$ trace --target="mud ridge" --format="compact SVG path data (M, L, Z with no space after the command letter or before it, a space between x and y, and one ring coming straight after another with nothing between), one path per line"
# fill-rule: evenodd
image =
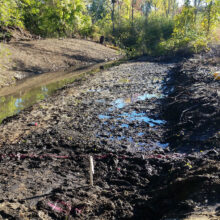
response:
M169 83L169 86L172 87L173 91L166 100L164 104L164 116L170 123L170 128L166 135L166 140L177 150L188 152L197 151L213 148L219 148L220 144L219 140L220 118L220 103L219 80L215 80L213 76L213 72L220 70L219 61L220 57L219 52L215 51L208 54L205 54L193 57L178 65L173 71L172 78Z

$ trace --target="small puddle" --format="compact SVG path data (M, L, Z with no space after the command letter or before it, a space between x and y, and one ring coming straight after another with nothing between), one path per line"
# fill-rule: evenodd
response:
M156 99L162 98L165 96L162 94L153 94L145 93L144 95L140 95L136 98L139 100L143 100L142 101L147 99L158 98Z
M100 118L98 119L110 119L112 117L110 116L100 114L98 117Z
M135 94L130 97L123 98L119 98L112 102L111 104L114 108L109 108L109 110L113 111L114 109L115 108L121 109L122 108L129 104L134 103L138 101L143 101L147 99L152 99L154 98L159 99L164 97L164 95L162 94L156 94L144 93L143 95L137 94Z
M118 116L122 116L122 118L116 118L120 120L120 119L124 119L130 122L135 121L144 122L148 124L152 127L155 127L153 126L158 125L165 124L165 121L163 120L156 120L151 118L146 115L146 113L138 113L135 111L134 111L130 113L124 113Z
M98 138L105 138L105 140L116 141L125 141L132 145L135 148L132 150L139 151L153 150L159 147L164 149L168 147L170 145L167 143L162 143L158 141L159 142L149 142L151 143L137 141L133 138L132 137L120 136L115 135L115 136L110 132L105 132L105 134L99 134L95 136ZM142 136L145 134L141 132L137 134L138 136Z
M165 96L162 94L155 94L145 93L143 94L135 94L130 97L123 98L119 98L109 103L113 107L108 108L106 114L98 114L98 118L102 120L104 125L108 125L111 131L103 129L104 131L102 135L102 132L96 136L99 138L103 138L112 141L125 141L134 146L137 151L144 151L158 147L165 148L170 145L167 143L154 142L149 144L149 143L139 141L138 139L142 138L145 133L143 132L138 132L134 138L125 134L121 135L117 135L117 131L115 129L119 128L123 128L122 134L127 130L132 128L129 126L135 127L139 127L138 123L145 123L150 127L157 127L165 124L166 120L154 119L148 116L146 112L139 112L135 111L129 112L124 112L118 113L117 110L121 110L125 107L138 101L143 101L147 99L160 99ZM105 100L101 99L96 101L98 103L104 103L105 105ZM113 122L115 126L109 126Z
M153 127L156 125L162 125L166 123L166 121L164 120L154 119L147 116L147 115L148 114L143 112L139 113L135 111L130 112L132 113L124 113L116 115L110 116L112 115L106 114L99 114L98 117L100 119L112 119L120 121L120 120L124 120L130 123L131 122L136 121L140 122L144 122L148 124L149 126ZM122 123L120 127L127 128L129 127L128 123ZM120 108L118 109L123 108L121 104L119 105L115 105L115 107ZM111 111L115 110L112 108L107 109L110 111Z
M133 113L124 113L120 115L118 115L118 117L108 115L104 115L102 114L98 115L98 118L101 119L110 119L123 120L123 119L129 122L137 121L142 122L143 122L147 123L150 127L154 127L156 125L161 125L166 123L166 121L162 120L158 120L151 118L147 116L146 117L146 113L138 113L135 111L131 112ZM127 128L130 126L127 124L122 124L121 127L125 127Z

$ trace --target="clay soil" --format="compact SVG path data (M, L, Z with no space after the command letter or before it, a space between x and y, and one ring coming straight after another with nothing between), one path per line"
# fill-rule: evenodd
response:
M11 32L15 35L13 38L8 44L4 43L0 43L0 87L8 86L16 83L16 81L25 78L39 74L50 72L54 72L67 69L81 67L89 65L116 59L119 57L119 52L103 45L90 41L78 39L49 39L33 40L33 37L27 34L22 33L22 37L17 36L19 31L18 30ZM27 35L27 37L23 37Z
M100 72L73 83L60 90L52 96L15 116L4 120L0 127L0 194L0 218L5 219L141 219L147 220L168 219L211 219L216 220L220 218L219 196L220 192L219 167L220 152L219 129L220 120L219 103L219 81L215 80L212 73L219 69L218 56L218 50L213 50L207 53L180 61L167 62L155 61L148 62L143 58L125 63ZM89 175L89 155L93 156L95 165L94 186L90 186Z

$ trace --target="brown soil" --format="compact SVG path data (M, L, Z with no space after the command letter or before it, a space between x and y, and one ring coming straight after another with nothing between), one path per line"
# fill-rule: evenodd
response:
M75 68L100 62L103 62L116 59L119 55L118 51L112 49L94 42L85 40L77 39L52 39L32 40L30 36L17 30L13 32L13 38L9 44L3 43L0 46L0 87L8 86L14 84L18 80L31 76L47 72L52 72L60 70L65 70L71 67ZM20 34L27 37L21 39Z

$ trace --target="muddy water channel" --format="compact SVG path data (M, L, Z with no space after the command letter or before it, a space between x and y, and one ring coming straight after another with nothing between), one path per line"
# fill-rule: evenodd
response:
M37 102L42 100L46 98L51 95L59 89L63 87L67 84L74 82L76 80L83 79L85 76L98 71L100 67L104 68L112 65L116 65L118 62L107 62L103 63L94 65L89 65L82 67L71 69L69 71L57 72L52 72L39 75L19 81L16 85L10 87L6 87L0 90L0 123L6 118L14 115L18 113L22 110L31 106Z

